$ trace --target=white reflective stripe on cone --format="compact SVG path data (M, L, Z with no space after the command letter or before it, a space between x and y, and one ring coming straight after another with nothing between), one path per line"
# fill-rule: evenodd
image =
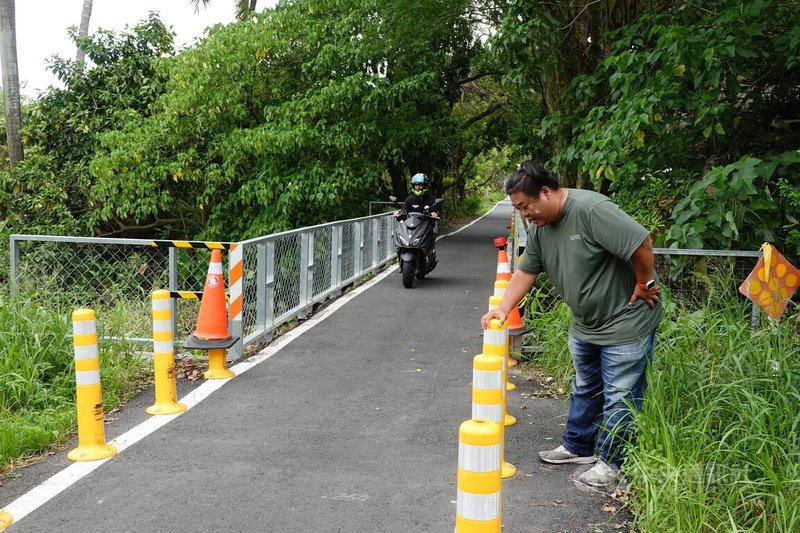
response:
M95 385L100 383L100 370L91 370L89 371L76 371L76 385Z
M487 390L493 390L502 388L503 385L502 370L491 371L479 370L473 370L473 387L478 389Z
M222 263L210 262L209 265L208 274L216 274L220 275L223 273L222 270Z
M484 344L499 345L504 346L507 342L507 333L505 329L488 329L488 328L484 330Z
M466 519L477 521L488 521L498 518L500 514L500 493L498 492L491 494L476 494L468 493L458 490L457 493L457 514Z
M506 291L504 290L506 289L496 288L494 290L494 295L497 296L504 296Z
M74 356L75 360L81 360L98 359L98 348L96 344L90 344L92 345L78 346L74 346Z
M154 341L154 353L174 353L174 343L171 341Z
M166 332L172 332L172 324L170 320L153 320L153 331Z
M502 407L502 403L494 404L478 404L473 402L472 409L472 419L483 419L491 421L491 422L500 423L504 422L504 416Z
M96 325L94 320L83 321L81 320L73 320L73 334L76 335L92 334L96 334Z
M500 464L501 450L500 444L485 446L477 446L459 442L459 467L469 472L478 472L482 473L489 472L493 472L497 470L497 465Z

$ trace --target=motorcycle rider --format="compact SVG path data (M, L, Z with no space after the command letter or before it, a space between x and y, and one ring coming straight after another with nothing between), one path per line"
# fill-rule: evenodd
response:
M425 213L437 222L439 220L440 208L434 196L428 192L429 184L429 178L423 173L417 173L411 179L411 193L406 199L401 209L393 211L393 215L400 220L405 219L410 212ZM434 235L432 247L429 253L434 259L434 264L436 264L435 255L435 242L437 231L437 225L434 221Z
M439 206L435 201L435 197L428 192L429 181L426 175L422 173L417 173L411 179L411 194L406 199L402 208L393 212L394 216L398 218L405 218L409 212L417 212L424 213L428 208L428 214L433 218L438 220L439 216Z

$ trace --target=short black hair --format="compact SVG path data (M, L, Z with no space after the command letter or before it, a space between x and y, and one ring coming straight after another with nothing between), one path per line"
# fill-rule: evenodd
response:
M557 179L540 165L530 160L525 160L517 166L515 170L508 179L505 186L505 193L510 195L519 191L529 197L538 198L541 188L545 186L553 190L559 189L559 184Z

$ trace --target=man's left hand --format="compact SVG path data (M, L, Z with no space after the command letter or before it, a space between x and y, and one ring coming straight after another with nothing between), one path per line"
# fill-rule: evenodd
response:
M661 291L660 286L656 284L653 288L649 290L641 288L635 284L633 293L629 301L629 305L633 305L636 301L640 299L644 300L651 309L653 309L660 299Z

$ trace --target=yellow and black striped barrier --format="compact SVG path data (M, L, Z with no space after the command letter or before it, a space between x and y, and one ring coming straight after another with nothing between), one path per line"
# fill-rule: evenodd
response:
M203 291L169 291L169 298L189 299L193 299L202 300L203 295ZM230 297L227 293L225 296L226 301L230 299Z
M170 240L154 240L150 242L152 247L165 248L206 249L215 250L213 249L229 250L234 243L225 242L203 241L192 241Z

